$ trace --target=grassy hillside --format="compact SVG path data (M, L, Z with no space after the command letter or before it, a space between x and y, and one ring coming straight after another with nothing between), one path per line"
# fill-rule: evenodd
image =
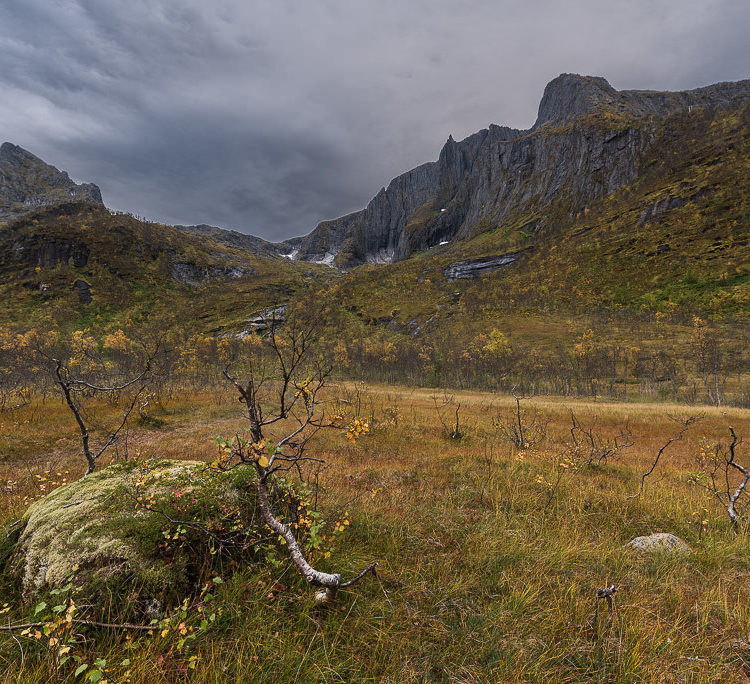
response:
M633 183L571 215L562 190L560 204L544 208L544 214L526 214L499 228L484 220L477 224L474 237L429 249L405 261L388 266L368 265L356 268L334 284L328 301L339 313L339 325L348 339L370 339L402 346L440 348L445 362L451 357L447 350L468 350L477 337L499 328L517 349L549 359L561 348L572 350L588 329L613 349L665 352L684 365L692 363L695 316L711 321L729 356L740 352L728 349L747 335L750 308L750 196L746 179L750 161L750 107L737 110L695 109L668 117L662 124L645 119L639 125L652 125L655 140L652 153L644 161L640 175ZM520 252L517 262L473 279L448 280L444 269L455 262ZM633 123L600 115L592 124L617 128ZM746 360L736 358L736 368L747 368Z
M746 320L750 312L750 193L746 180L750 154L750 107L739 111L698 110L670 117L657 131L652 155L645 160L642 173L633 183L572 216L554 205L544 212L549 227L537 233L524 228L540 217L527 214L498 229L485 222L477 226L475 238L434 248L393 266L363 266L352 271L337 291L370 318L386 317L397 307L404 318L432 315L434 305L455 292L462 293L452 312L479 310L496 314L557 312L576 315L596 311L660 312L685 319L695 313ZM520 262L477 280L447 282L442 270L452 262L511 252L526 249Z
M28 327L52 322L67 328L87 326L105 329L157 319L191 330L218 332L241 324L252 314L274 302L288 300L292 294L318 278L322 270L320 266L296 263L279 258L261 258L246 250L217 242L208 237L188 234L168 226L143 222L123 213L114 215L100 205L66 204L32 213L0 228L0 297L4 303L0 322ZM84 282L92 301L80 295L76 282Z

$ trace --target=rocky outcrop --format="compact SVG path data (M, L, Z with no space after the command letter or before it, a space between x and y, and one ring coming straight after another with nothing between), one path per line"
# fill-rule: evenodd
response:
M71 180L67 173L47 164L34 155L20 147L7 142L0 146L0 223L10 221L36 208L76 201L102 204L101 192L95 184L77 184Z
M163 603L179 600L192 589L204 570L221 557L212 546L212 533L233 540L229 547L264 533L252 488L253 472L245 465L228 473L212 470L207 464L190 461L143 461L138 459L108 467L57 489L32 504L12 533L17 539L7 566L8 576L17 579L26 599L74 581L92 607L138 610L138 603L125 601L114 607L110 602L113 589L132 598L139 594L142 608L155 599ZM177 525L169 520L189 521Z
M90 304L93 300L90 289L90 284L83 280L79 279L73 283L73 288L77 295L81 304Z
M444 269L444 275L448 280L467 279L478 277L492 272L516 262L523 252L517 252L498 256L473 259L453 263Z
M670 211L684 206L687 202L694 201L700 198L703 194L699 192L687 197L675 196L669 196L659 200L650 205L640 214L639 218L638 225L642 226L649 222Z
M14 253L18 261L30 266L45 268L51 268L61 264L69 263L76 268L84 268L88 262L90 251L86 245L76 240L70 240L55 238L47 238L39 242L27 242L19 241L14 244Z
M247 320L244 328L235 334L229 333L223 336L232 336L239 339L243 339L251 335L270 331L286 322L286 305L262 311L252 316Z
M392 262L446 241L526 220L536 231L546 226L549 207L555 206L568 215L584 210L588 204L631 182L638 175L643 157L654 140L654 130L661 117L696 107L724 107L750 100L750 81L718 84L685 92L617 91L604 78L563 74L546 86L533 128L523 131L493 125L457 143L450 136L437 161L424 164L394 179L373 198L365 209L319 225L308 235L285 243L294 258L335 264L343 268L369 262Z
M174 262L170 264L170 276L178 283L184 285L196 286L210 279L234 278L238 278L252 273L253 269L249 267L236 265L230 266L203 267L190 262Z

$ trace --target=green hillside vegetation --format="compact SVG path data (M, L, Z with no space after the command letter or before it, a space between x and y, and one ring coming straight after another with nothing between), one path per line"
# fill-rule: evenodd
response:
M441 297L460 290L464 308L488 307L499 313L535 313L554 312L580 314L594 310L662 312L686 321L695 313L719 318L731 316L745 321L750 313L750 192L746 180L750 155L750 108L740 112L700 111L670 117L660 132L653 155L645 161L643 174L633 183L570 217L561 205L544 211L549 227L535 234L519 229L539 217L528 214L497 228L487 221L477 227L477 237L424 252L414 258L388 267L365 266L355 269L340 287L345 300L359 306L373 319L387 315L396 306L406 315L426 315ZM524 247L531 248L521 262L474 281L446 283L441 270L452 262L515 251ZM677 198L685 203L646 222L638 221L642 213L660 200ZM413 221L422 220L422 209Z
M332 286L328 302L339 311L340 335L353 339L387 340L386 345L428 347L447 360L450 350L467 350L478 336L497 328L509 336L513 346L542 357L563 346L571 349L589 328L616 349L664 350L683 362L689 361L695 315L712 322L717 338L727 343L727 349L747 336L750 307L750 197L746 179L750 157L750 107L739 110L696 109L669 117L655 132L657 141L638 178L631 184L572 215L564 201L539 213L520 216L498 227L483 218L473 238L429 249L408 260L387 266L369 265L358 267ZM443 269L457 261L520 252L524 255L515 263L475 279L447 280ZM543 217L545 227L536 232L523 229ZM428 209L421 208L413 221L421 221Z
M189 331L218 332L241 325L248 317L274 302L288 300L295 292L318 279L325 268L312 264L301 264L280 258L267 258L197 235L188 234L169 226L141 221L127 214L113 214L102 206L83 204L66 204L39 210L0 228L0 297L4 303L0 316L0 323L25 327L53 325L67 329L87 327L100 331L136 326L148 320L160 319ZM91 302L82 301L73 284L80 280L89 285Z

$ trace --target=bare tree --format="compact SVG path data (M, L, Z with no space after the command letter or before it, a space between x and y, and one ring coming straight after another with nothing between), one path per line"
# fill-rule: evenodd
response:
M291 316L283 328L272 325L266 337L254 339L255 348L246 357L243 379L228 366L224 370L224 375L237 391L249 422L248 439L237 435L224 445L224 454L218 465L225 470L239 464L251 464L255 471L255 484L260 512L267 525L284 539L291 561L310 584L321 588L316 597L323 601L333 601L339 590L355 583L371 571L375 575L377 563L372 563L351 579L344 581L341 574L318 571L308 562L302 547L290 526L274 513L270 494L277 475L294 469L302 477L302 467L309 463L323 463L322 459L307 454L307 447L312 436L324 427L342 427L340 406L330 415L326 413L321 393L331 372L331 365L320 359L311 359L310 349L316 332L316 323L300 321Z
M694 415L684 419L678 418L674 416L669 417L681 427L677 434L666 441L660 448L649 470L643 473L641 477L639 491L634 495L628 498L637 497L641 495L645 485L645 481L654 471L658 465L661 458L666 449L674 442L682 440L683 436L690 428L695 423L702 419L702 416Z
M723 349L717 331L700 318L696 317L693 320L693 329L691 344L697 370L703 381L707 397L710 403L717 406L721 405L727 378Z
M449 396L444 389L442 400L437 396L431 396L439 420L443 429L444 438L458 440L463 439L464 435L461 429L460 420L460 413L461 403L455 404L453 396ZM455 417L455 424L449 424L444 416L444 409L448 409L449 412L453 412Z
M75 417L80 433L83 453L87 463L87 468L83 476L93 473L99 459L119 438L127 424L131 413L138 402L148 383L147 375L150 369L148 366L139 376L119 386L101 386L93 385L83 380L71 377L69 371L59 359L52 359L55 363L55 372L56 382L63 395L67 405ZM113 395L121 392L137 383L140 383L129 401L125 405L121 419L118 424L103 443L96 449L92 448L90 430L84 418L80 402L74 395L87 391L92 394L104 394Z
M750 507L750 498L747 494L746 488L750 475L746 467L736 461L736 450L739 440L733 427L729 426L731 441L726 449L719 441L711 449L703 449L698 459L701 477L695 478L694 482L705 487L726 510L735 532L739 532L740 524L747 520L747 512ZM732 471L737 471L741 475L739 483L732 476Z
M516 394L516 386L510 391L515 401L515 411L505 420L498 418L495 422L495 426L498 431L498 435L501 440L512 443L516 448L521 449L529 448L543 441L546 436L546 430L548 421L544 421L536 408L531 414L521 409L521 401L530 398L525 395Z
M95 469L100 458L127 435L127 428L130 415L148 389L157 380L157 357L162 353L162 344L157 341L149 349L146 344L134 343L133 355L128 360L128 370L132 372L130 366L140 362L140 368L133 377L125 377L123 369L99 352L97 341L92 337L74 334L74 343L69 347L64 345L53 348L38 345L34 352L48 366L54 384L59 390L65 402L75 419L80 435L82 450L87 466L83 476L91 474ZM119 407L123 413L111 429L104 431L106 435L96 447L92 443L92 421L84 405L86 399L93 399L97 397L105 398Z
M597 429L596 418L593 425L583 425L571 410L571 426L570 431L572 442L570 450L570 457L576 462L589 466L594 465L599 466L605 461L624 450L633 446L634 442L628 423L622 428L617 436L610 440L604 438Z

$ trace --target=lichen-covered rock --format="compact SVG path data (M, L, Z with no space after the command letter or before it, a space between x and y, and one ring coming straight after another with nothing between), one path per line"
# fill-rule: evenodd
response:
M626 544L626 548L645 553L666 553L685 554L691 552L691 548L688 544L678 537L669 533L655 533L650 535L637 537Z
M72 579L94 601L110 595L112 587L118 587L118 595L137 595L141 603L155 599L168 602L186 594L200 581L200 574L213 564L227 558L217 551L217 542L206 531L233 542L230 546L235 549L252 549L253 542L264 534L259 525L251 469L244 466L230 472L217 472L205 463L165 460L153 462L130 462L111 466L55 490L29 507L23 519L21 532L9 565L20 581L26 597L63 586ZM199 524L203 529L173 520Z

